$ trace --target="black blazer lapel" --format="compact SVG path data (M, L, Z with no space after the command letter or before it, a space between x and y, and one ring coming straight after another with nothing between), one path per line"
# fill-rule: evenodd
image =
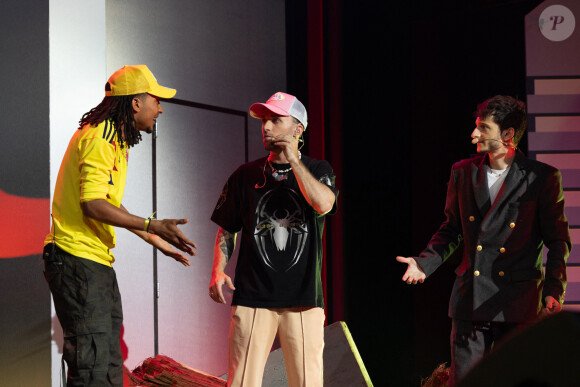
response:
M524 165L525 159L521 152L517 151L514 161L511 166L507 176L499 192L493 207L497 208L501 207L502 202L508 199L516 188L520 187L522 179L524 179L526 175L526 170Z
M482 158L478 166L475 162L472 166L472 180L473 192L476 204L480 212L481 217L484 218L491 206L489 191L487 184L487 178L485 169L484 165L485 166L487 155Z

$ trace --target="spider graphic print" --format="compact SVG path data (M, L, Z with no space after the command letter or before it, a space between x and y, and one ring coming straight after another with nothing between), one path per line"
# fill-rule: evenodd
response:
M279 188L269 191L261 198L256 208L254 237L258 252L265 265L274 271L288 271L298 263L306 245L309 232L306 216L305 206L299 196L294 190L287 188Z

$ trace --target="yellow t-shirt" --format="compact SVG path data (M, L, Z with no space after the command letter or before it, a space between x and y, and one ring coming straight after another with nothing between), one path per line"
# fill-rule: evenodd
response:
M115 130L112 122L106 120L96 126L87 125L75 132L69 144L61 164L56 183L52 206L52 227L44 242L46 244L54 241L58 247L73 255L91 260L110 267L114 261L114 257L110 250L116 246L114 227L84 216L80 207L81 202L99 199L104 199L119 208L124 193L129 152L127 145L122 150L118 143Z

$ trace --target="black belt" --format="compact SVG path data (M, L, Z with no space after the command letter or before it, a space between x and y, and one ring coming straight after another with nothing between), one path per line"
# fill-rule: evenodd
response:
M58 259L56 257L57 252L60 253L64 252L63 250L58 247L55 243L48 243L48 244L44 246L43 253L43 258L45 262L48 262L58 264L62 264L62 262Z

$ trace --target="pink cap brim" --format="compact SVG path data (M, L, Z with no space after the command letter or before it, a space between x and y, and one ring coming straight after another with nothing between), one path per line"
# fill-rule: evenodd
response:
M254 103L249 110L252 117L261 119L265 116L273 113L280 116L290 116L290 114L282 109L272 105L268 105L263 103Z

